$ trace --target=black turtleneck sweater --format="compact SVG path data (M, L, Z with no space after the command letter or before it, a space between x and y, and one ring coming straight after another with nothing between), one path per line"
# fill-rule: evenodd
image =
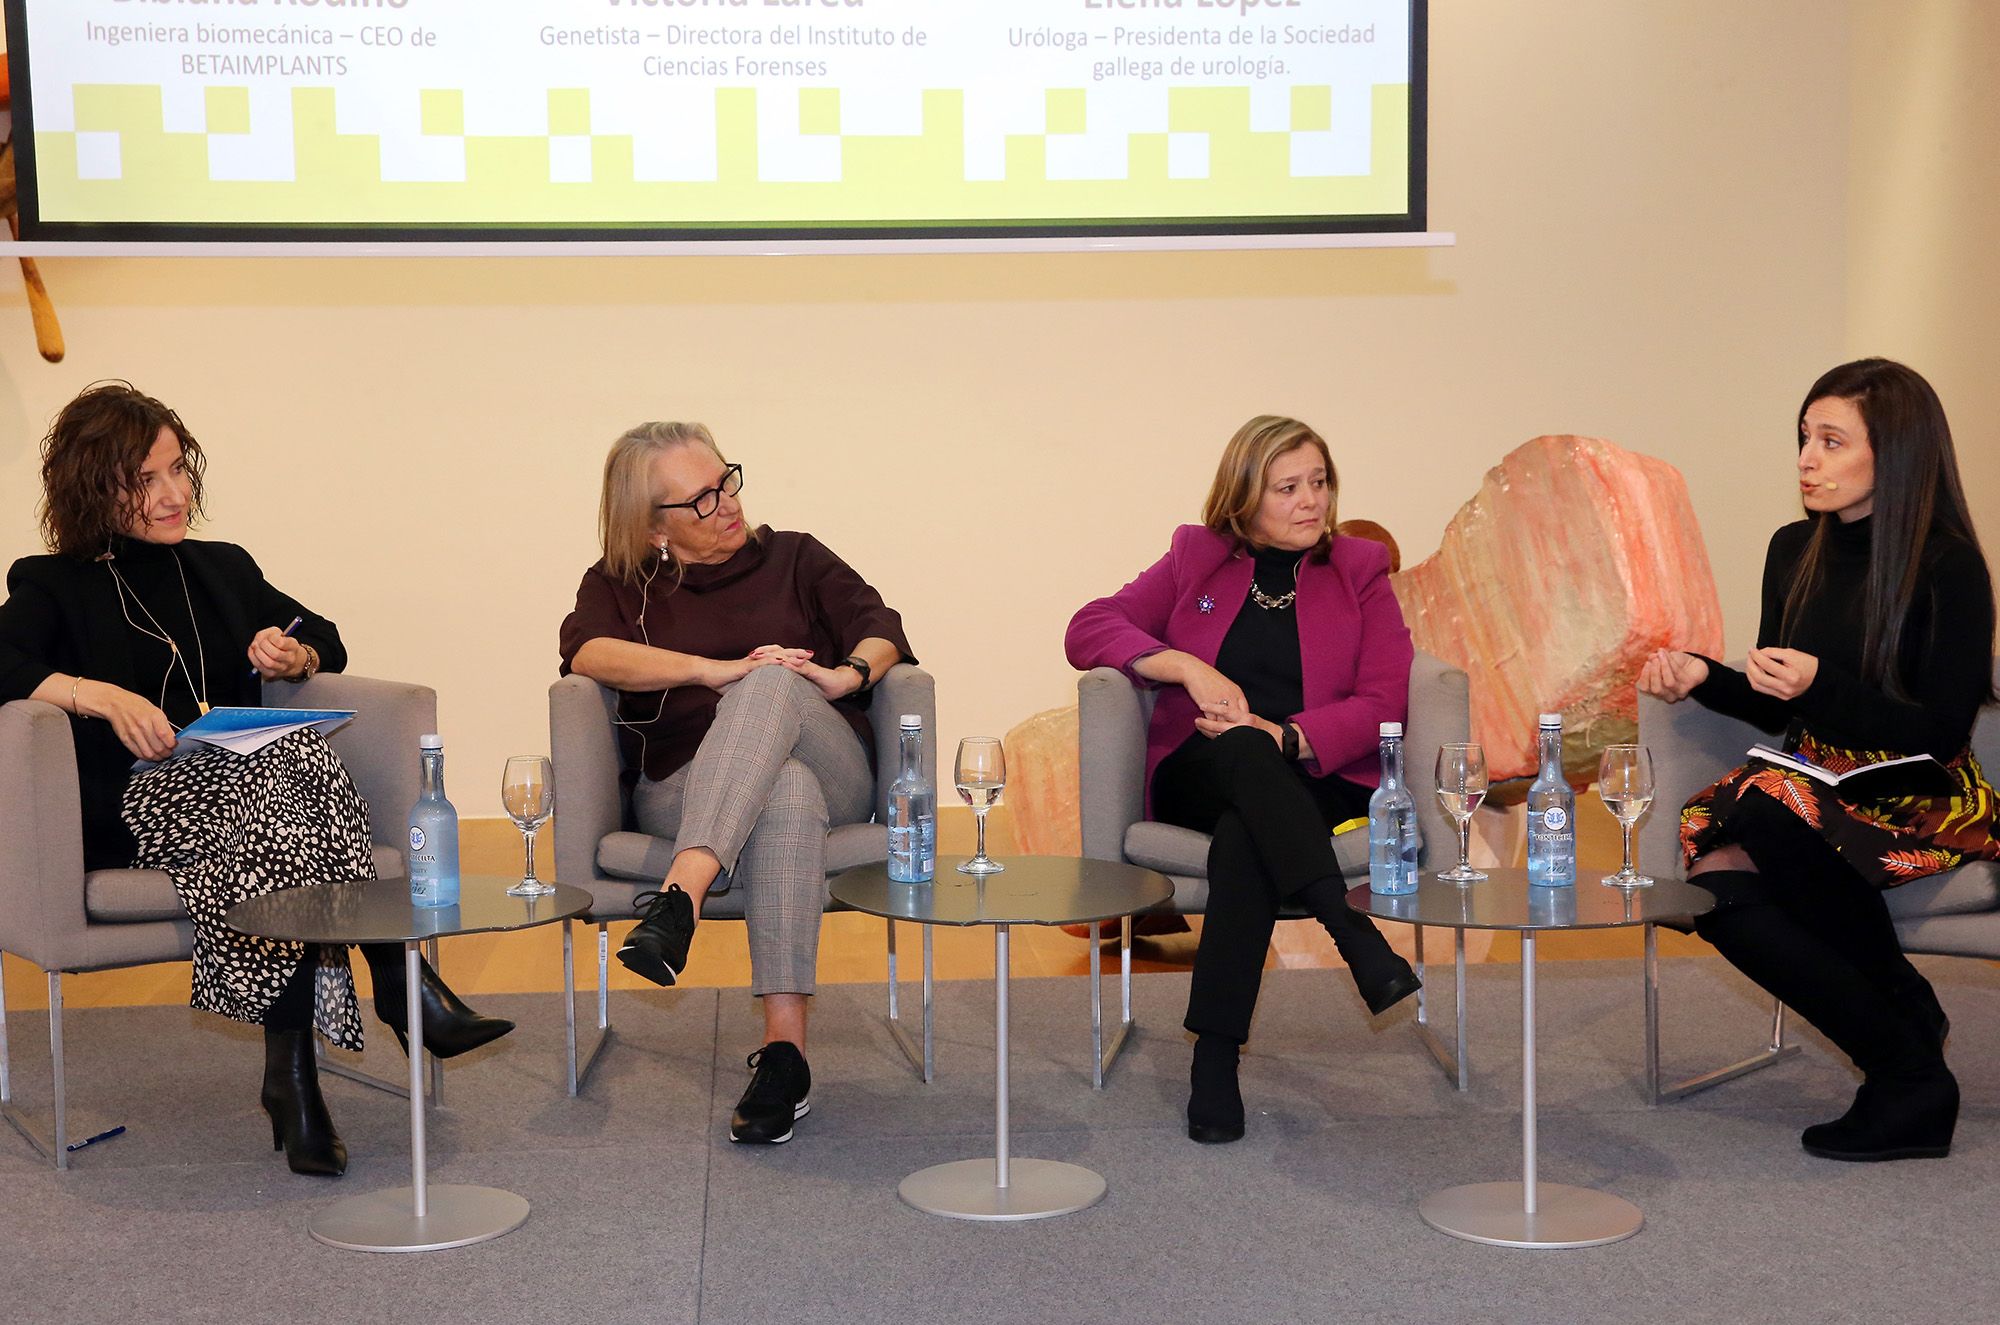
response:
M205 669L207 700L213 707L261 705L263 684L252 675L246 649L258 630L304 618L294 637L318 650L323 672L342 672L347 658L336 626L271 585L248 553L236 545L187 539L173 548L120 538L113 544L114 561L58 554L21 558L7 573L8 598L0 606L0 703L29 697L51 674L77 675L112 684L160 704L176 727L194 719ZM133 759L106 721L71 718L78 765L86 870L129 864L135 846L119 815ZM154 630L158 628L178 644L188 665L184 676L165 644L143 632ZM122 602L111 567L116 565L127 589Z
M1295 595L1280 609L1260 607L1254 594L1247 598L1218 650L1215 669L1242 688L1247 706L1257 716L1282 725L1304 708L1302 666ZM1270 548L1253 549L1255 588L1271 599L1285 599L1296 592L1298 568L1305 552Z
M1822 742L1845 748L1952 758L1966 748L1977 713L1991 692L1994 607L1989 571L1976 547L1937 537L1925 549L1916 588L1906 619L1899 658L1906 702L1890 698L1883 686L1863 680L1865 592L1873 518L1844 523L1832 521L1820 584L1786 637L1782 632L1786 595L1817 522L1813 518L1781 527L1771 539L1764 573L1758 647L1788 647L1813 655L1819 664L1813 683L1797 699L1786 702L1753 690L1746 676L1709 658L1710 676L1692 695L1706 706L1775 733L1797 724Z

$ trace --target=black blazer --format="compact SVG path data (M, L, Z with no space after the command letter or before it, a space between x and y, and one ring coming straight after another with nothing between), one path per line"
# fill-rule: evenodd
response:
M8 599L0 605L0 703L27 697L53 673L76 674L145 695L156 679L137 675L131 627L126 623L109 569L96 560L64 555L40 555L17 560L7 574ZM257 631L303 617L294 637L318 650L322 672L344 671L347 656L336 626L271 585L250 555L237 545L188 539L177 546L190 580L222 618L217 634L230 651L240 657ZM78 763L86 870L129 865L136 845L120 818L120 806L134 758L104 721L71 717ZM232 691L209 694L217 705L261 706L262 686L246 664L231 670Z

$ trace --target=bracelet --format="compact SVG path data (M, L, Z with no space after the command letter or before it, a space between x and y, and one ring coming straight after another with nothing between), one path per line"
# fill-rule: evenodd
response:
M842 660L840 665L852 668L858 673L861 679L861 685L856 693L870 689L872 670L867 661L857 656L850 655Z
M1300 757L1301 739L1299 729L1288 723L1284 725L1281 743L1281 755L1287 762L1297 761Z
M74 716L83 717L78 702L78 687L84 678L79 674L73 678L71 693L71 711Z
M320 658L315 648L309 644L301 643L301 648L307 657L303 673L297 678L300 683L311 679L318 672L320 665Z

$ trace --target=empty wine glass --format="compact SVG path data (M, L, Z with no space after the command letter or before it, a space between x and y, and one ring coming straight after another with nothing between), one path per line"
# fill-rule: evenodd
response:
M514 756L506 760L501 788L503 808L525 836L525 864L523 880L506 890L510 896L538 897L554 892L554 887L540 881L536 875L534 848L536 832L552 815L554 804L552 764L548 758L536 756Z
M1488 875L1469 866L1469 822L1488 790L1488 775L1482 747L1474 742L1441 745L1436 762L1436 793L1441 805L1458 825L1459 852L1457 864L1437 876L1440 880L1462 884L1484 880Z
M999 802L1006 781L1004 749L999 739L987 737L970 737L960 740L955 767L955 784L958 792L975 813L977 824L977 850L975 856L956 867L959 872L980 875L1002 872L1006 867L986 854L986 816L991 807Z
M1654 781L1649 752L1642 746L1625 744L1606 746L1600 762L1598 790L1601 799L1620 824L1623 842L1622 865L1618 872L1602 879L1604 884L1625 888L1648 887L1655 881L1634 868L1632 836L1633 826L1644 815L1654 796Z

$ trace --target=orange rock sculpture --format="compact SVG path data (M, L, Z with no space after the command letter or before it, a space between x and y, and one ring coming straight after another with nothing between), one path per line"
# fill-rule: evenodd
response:
M1664 645L1718 655L1722 647L1722 619L1714 579L1684 480L1672 465L1595 438L1543 435L1517 448L1487 473L1478 493L1451 518L1438 551L1391 580L1418 648L1465 668L1471 677L1471 726L1495 780L1533 774L1537 713L1560 710L1565 716L1566 761L1577 781L1588 781L1603 745L1630 738L1636 724L1636 674L1647 654Z
M1036 714L1013 727L1002 739L1009 777L1005 795L1016 849L1023 854L1077 856L1081 854L1078 753L1079 719L1076 705Z

